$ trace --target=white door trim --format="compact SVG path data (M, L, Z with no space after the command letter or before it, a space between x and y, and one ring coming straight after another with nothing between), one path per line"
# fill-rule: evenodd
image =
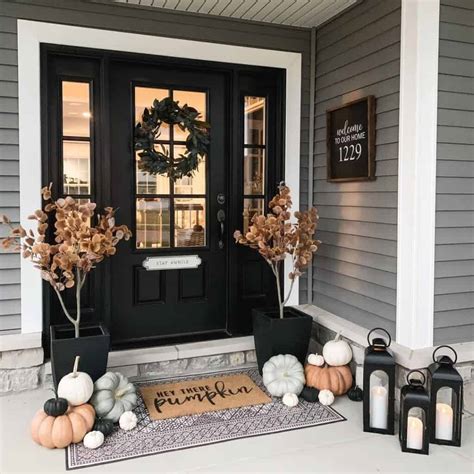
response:
M400 99L399 118L398 197L397 284L396 337L397 343L416 349L433 346L433 338L435 231L437 124L439 25L440 0L402 0L401 9Z
M285 163L285 180L292 189L293 209L299 209L300 139L301 99L301 53L253 48L162 37L154 37L154 41L150 41L150 36L146 35L23 20L18 20L19 123L20 212L22 225L28 228L32 222L25 219L32 211L41 206L39 191L42 183L41 174L40 74L40 44L44 43L83 47L202 60L281 68L286 70ZM29 262L22 259L21 268L21 333L41 332L42 328L42 287L39 273ZM299 292L298 283L296 281L289 304L298 304ZM285 267L285 275L290 271ZM285 288L288 283L285 277Z

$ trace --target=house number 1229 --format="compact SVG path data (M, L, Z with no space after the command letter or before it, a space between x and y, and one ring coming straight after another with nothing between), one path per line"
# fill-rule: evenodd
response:
M357 160L360 158L362 151L362 146L359 142L358 144L354 145L339 147L339 162L348 161L352 161Z

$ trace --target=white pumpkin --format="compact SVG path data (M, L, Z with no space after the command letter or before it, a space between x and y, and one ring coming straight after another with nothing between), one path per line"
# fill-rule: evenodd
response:
M292 393L286 393L285 395L284 393L282 400L283 404L291 408L297 406L299 401L298 397L296 394Z
M137 406L138 398L135 386L129 382L127 378L120 373L116 372L107 372L94 383L94 392L91 398L90 402L95 409L98 417L109 419L114 422L118 422L120 417L124 412L133 410Z
M308 357L308 364L318 366L320 367L324 365L325 364L325 360L323 356L319 354L310 354Z
M88 402L92 395L94 386L91 377L86 373L77 371L80 357L76 355L73 371L62 378L59 383L57 393L58 397L66 399L71 406L78 406Z
M327 406L331 405L333 403L335 399L334 395L331 391L327 389L324 389L319 392L318 399L321 404Z
M126 411L120 416L119 423L120 428L127 431L134 429L136 427L138 420L136 414L131 411Z
M352 359L352 351L350 345L345 341L340 338L341 333L338 333L334 340L329 341L324 345L323 350L323 356L327 364L331 366L340 366L347 365Z
M299 395L304 387L305 381L304 369L302 365L295 356L288 354L284 355L278 355L271 358L264 364L262 373L263 375L263 382L268 391L272 396L281 397L287 393L292 393Z
M83 442L84 446L89 449L95 449L101 446L104 442L105 437L103 433L99 431L92 431L88 433L84 436Z

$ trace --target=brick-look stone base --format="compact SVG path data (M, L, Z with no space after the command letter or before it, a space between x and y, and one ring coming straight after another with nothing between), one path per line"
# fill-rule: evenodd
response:
M147 378L169 377L181 375L192 374L252 366L256 365L255 350L245 351L182 359L131 365L110 368L109 370L119 372L133 380ZM52 387L52 379L50 374L46 374L42 363L42 349L40 363L31 367L22 367L27 361L34 362L40 359L34 359L32 354L28 354L24 351L10 351L18 354L2 353L0 363L0 393L14 391L29 390L43 387L47 388Z
M14 391L29 390L37 388L41 385L42 375L44 371L43 362L44 357L42 348L37 348L33 349L29 349L0 352L0 393Z

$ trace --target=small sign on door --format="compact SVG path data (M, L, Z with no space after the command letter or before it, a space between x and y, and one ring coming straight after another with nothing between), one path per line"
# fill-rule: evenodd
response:
M179 255L177 256L168 256L152 257L148 257L143 261L142 265L147 271L164 270L187 269L197 268L201 263L201 258L197 255Z

